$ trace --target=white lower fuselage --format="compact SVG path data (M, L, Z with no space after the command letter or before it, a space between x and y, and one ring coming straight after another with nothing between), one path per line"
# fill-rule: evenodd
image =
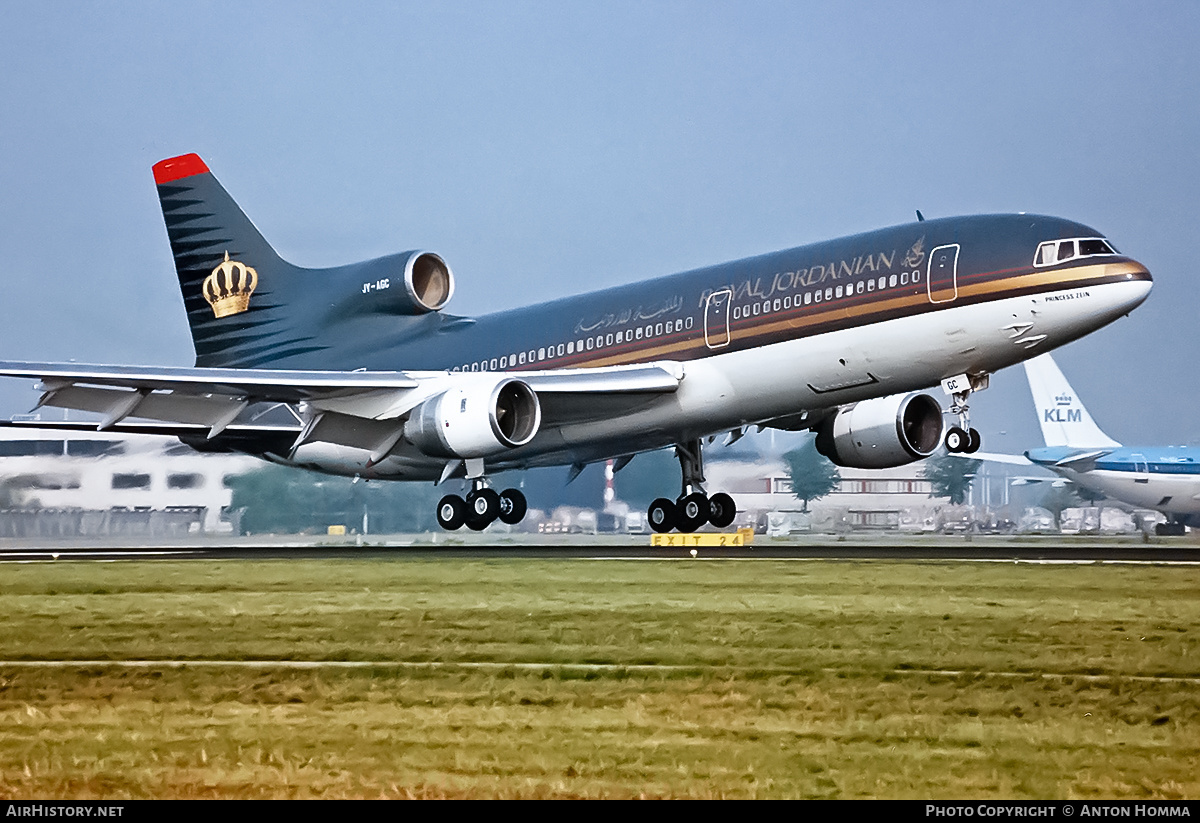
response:
M1191 515L1200 514L1200 473L1184 474L1170 474L1154 471L1154 466L1143 463L1140 467L1130 466L1128 470L1114 470L1098 469L1090 471L1080 471L1061 467L1051 468L1057 473L1084 488L1103 493L1106 497L1121 501L1135 507L1155 510L1174 515Z
M682 363L684 375L677 391L648 399L642 406L603 420L545 428L527 445L486 461L488 471L543 465L582 464L661 447L866 399L928 389L951 375L986 375L1070 342L1123 316L1143 301L1151 288L1149 280L1130 280L985 301L867 323L854 327L726 353L717 349L707 356ZM300 446L288 462L332 473L392 479L438 479L447 461L428 457L403 443L381 462L371 465L368 451L318 442Z

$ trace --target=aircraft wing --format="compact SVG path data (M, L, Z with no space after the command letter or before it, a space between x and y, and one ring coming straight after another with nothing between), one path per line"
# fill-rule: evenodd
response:
M683 366L669 361L634 366L500 373L454 373L443 371L311 371L84 365L80 364L0 362L0 376L27 377L40 380L43 393L37 405L92 412L102 417L92 428L196 435L206 430L210 439L231 427L254 404L306 404L325 425L305 427L303 441L324 440L323 429L334 443L378 449L381 431L395 432L406 416L421 403L467 381L513 378L527 383L543 402L543 426L603 418L646 402L646 398L676 391L683 377ZM166 426L123 424L127 418L158 421ZM279 427L271 425L263 430L278 434ZM241 419L238 429L254 428Z
M1033 461L1021 455L1014 455L995 453L989 453L977 452L975 453L950 453L952 456L964 459L973 459L1015 465L1029 466L1034 465Z

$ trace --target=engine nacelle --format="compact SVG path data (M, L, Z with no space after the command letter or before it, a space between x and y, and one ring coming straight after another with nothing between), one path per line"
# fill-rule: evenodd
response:
M941 445L943 429L942 411L937 401L927 394L906 394L873 399L843 407L817 430L816 449L837 465L850 468L875 469L897 467L929 456Z
M431 456L464 459L490 456L524 445L531 441L539 429L541 417L540 404L536 394L529 385L519 380L491 375L456 375L455 384L444 392L426 401L412 411L404 427L404 437L424 453Z
M331 289L342 296L337 304L331 306L331 317L344 320L358 316L378 314L415 316L442 310L454 294L455 281L450 268L438 254L426 251L409 251L325 270L332 279Z
M403 281L407 294L418 311L439 311L450 301L454 291L454 277L449 267L440 256L431 252L408 252L403 271Z

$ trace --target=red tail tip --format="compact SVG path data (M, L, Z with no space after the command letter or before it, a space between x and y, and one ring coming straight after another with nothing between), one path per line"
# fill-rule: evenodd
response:
M162 184L194 175L210 172L208 168L202 159L197 154L191 153L163 160L153 166L153 171L156 184Z

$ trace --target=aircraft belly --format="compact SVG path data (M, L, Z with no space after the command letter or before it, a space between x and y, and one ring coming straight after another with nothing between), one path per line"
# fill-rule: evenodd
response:
M1191 514L1200 513L1200 478L1195 475L1180 475L1160 474L1152 472L1144 474L1124 471L1098 470L1089 472L1059 472L1081 486L1100 491L1108 497L1139 507L1180 514ZM1163 498L1171 498L1163 505Z
M587 398L548 400L562 405L564 420L545 419L543 429L528 445L485 459L489 469L599 460L720 433L756 423L881 396L928 389L952 374L994 372L1029 358L1029 349L1049 350L1073 340L1125 314L1149 288L1148 283L1133 281L1033 296L1024 296L960 306L688 361L678 390L603 413L608 402L598 395L589 416ZM425 457L408 446L372 465L365 450L313 442L298 449L294 462L327 472L397 479L436 479L446 466L446 459Z

